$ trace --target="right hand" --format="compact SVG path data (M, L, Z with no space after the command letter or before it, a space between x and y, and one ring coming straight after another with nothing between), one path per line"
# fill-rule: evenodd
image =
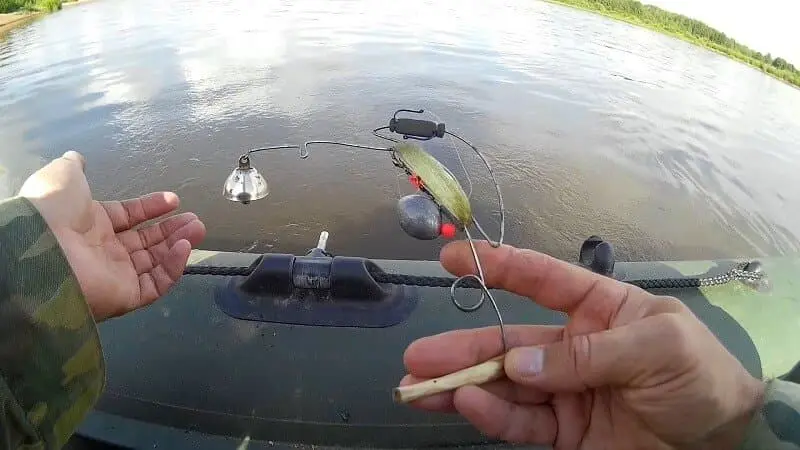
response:
M604 277L537 252L505 246L495 249L483 244L478 247L488 286L502 288L529 297L544 307L565 312L570 317L566 326L506 326L510 350L505 359L506 379L479 386L465 386L453 392L418 400L414 406L433 411L457 411L487 436L514 442L553 446L557 449L660 449L667 448L710 449L733 449L742 441L747 424L763 399L765 383L751 376L684 304L672 297L655 296L639 288ZM488 360L502 351L497 327L473 330L459 330L421 339L408 346L404 359L409 374L400 382L404 385L439 376ZM444 266L457 276L475 272L469 247L463 242L444 247L441 258Z

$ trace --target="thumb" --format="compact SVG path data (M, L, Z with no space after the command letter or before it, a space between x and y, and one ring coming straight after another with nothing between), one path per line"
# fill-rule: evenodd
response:
M80 168L82 172L85 170L86 161L83 155L76 151L71 150L66 152L62 155L61 159L77 164Z
M75 151L68 151L60 157L53 160L31 175L24 183L19 192L20 196L31 198L41 198L62 191L67 191L72 196L91 196L84 173L85 159L81 154Z
M578 392L602 386L633 386L656 382L656 376L665 380L685 367L691 355L689 338L684 331L691 318L678 314L671 313L651 316L621 327L583 335L569 336L552 344L516 348L509 351L505 359L505 370L508 377L513 381L549 392Z

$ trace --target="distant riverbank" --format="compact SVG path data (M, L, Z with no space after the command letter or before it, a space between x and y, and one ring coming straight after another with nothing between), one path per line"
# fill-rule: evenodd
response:
M0 33L4 33L3 32L32 19L40 13L22 12L12 13L4 14L0 13Z
M709 49L749 65L800 89L800 71L782 58L768 54L764 55L737 42L723 33L697 20L678 14L672 13L651 5L644 5L635 0L545 0L554 3L569 6L592 12L664 33Z
M0 0L0 32L6 30L31 19L41 14L58 11L64 6L80 3L87 0Z

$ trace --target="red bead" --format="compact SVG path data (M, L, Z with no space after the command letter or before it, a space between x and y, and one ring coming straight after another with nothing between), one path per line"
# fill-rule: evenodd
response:
M421 178L417 175L413 175L409 176L409 181L416 189L421 190L423 185Z
M443 238L448 239L453 239L456 235L456 226L451 223L443 223L440 228L440 234Z

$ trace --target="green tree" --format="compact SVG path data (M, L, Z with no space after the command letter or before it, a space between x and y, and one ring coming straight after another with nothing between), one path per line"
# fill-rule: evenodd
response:
M684 39L712 49L760 69L776 77L787 81L800 87L800 72L792 64L781 58L774 58L769 52L765 55L737 42L722 32L700 21L682 15L669 12L655 6L642 4L637 0L549 0L561 3L599 12L605 15L630 21L635 18L634 22Z

